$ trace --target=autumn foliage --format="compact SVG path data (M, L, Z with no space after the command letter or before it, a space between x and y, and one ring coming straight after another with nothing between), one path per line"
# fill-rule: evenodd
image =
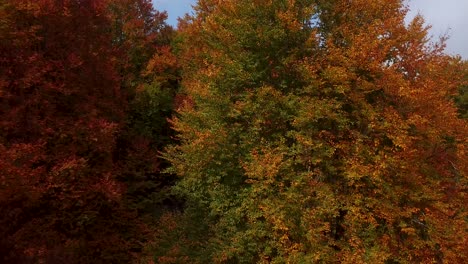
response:
M2 0L0 10L0 263L465 263L468 258L466 195L468 128L466 117L467 62L444 53L444 40L431 42L422 16L405 23L407 8L401 0L198 0L194 14L181 19L177 31L165 23L166 13L155 10L150 0Z
M171 170L182 178L174 189L187 200L188 207L205 212L200 250L206 253L192 256L194 261L224 263L462 263L467 259L466 221L467 122L460 119L452 99L463 82L461 61L443 54L443 43L429 43L423 19L418 16L406 26L404 19L407 11L402 1L390 0L367 1L312 1L308 0L276 1L220 1L202 0L195 8L197 14L181 23L183 75L183 90L194 102L179 109L172 121L181 143L168 148L166 156L172 163Z

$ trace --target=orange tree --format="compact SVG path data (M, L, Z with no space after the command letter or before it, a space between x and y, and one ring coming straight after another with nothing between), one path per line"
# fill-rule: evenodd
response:
M174 245L161 260L172 261L191 257L193 262L260 263L314 263L318 262L363 263L403 263L462 262L467 259L466 187L467 159L466 152L467 122L457 117L457 109L451 99L462 83L461 62L443 53L443 43L429 43L423 19L419 16L405 25L406 7L398 0L355 1L339 0L234 0L199 0L194 15L181 22L180 29L184 100L172 122L181 143L167 149L165 156L172 164L171 170L181 178L174 190L187 200L186 217L193 220L198 231L185 234L184 239L196 240L192 249L184 249L182 245Z

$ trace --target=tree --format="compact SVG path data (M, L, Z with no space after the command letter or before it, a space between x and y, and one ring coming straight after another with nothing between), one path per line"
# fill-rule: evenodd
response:
M118 136L116 154L118 162L119 179L127 185L125 200L129 207L137 209L140 218L147 218L149 213L151 222L155 220L154 216L159 214L162 209L162 205L168 198L168 190L174 179L160 172L168 165L165 161L160 159L158 153L171 139L172 132L167 120L171 116L174 96L177 90L179 79L177 57L172 53L171 44L174 33L173 28L166 23L167 14L154 9L150 0L110 0L108 7L112 24L113 47L117 52L119 58L117 68L121 76L121 87L127 98L128 106L125 122Z
M187 95L172 122L180 143L167 149L166 157L172 164L171 170L182 178L174 190L187 200L186 215L204 227L191 238L200 239L191 252L179 251L179 258L191 257L193 262L262 263L308 263L325 262L356 263L463 262L466 258L466 154L467 123L457 117L457 110L451 99L462 82L461 64L443 53L443 42L430 44L423 19L418 16L406 27L404 20L407 11L401 0L360 1L322 0L224 1L200 0L195 8L197 14L181 24L183 83L183 92ZM204 220L198 215L205 212Z
M0 3L1 20L0 49L2 64L0 71L0 165L0 262L5 263L128 263L139 248L138 234L143 234L142 225L133 212L119 202L126 189L115 179L116 169L114 158L117 133L122 126L125 107L125 99L120 92L120 79L116 70L116 56L112 44L111 26L105 0L68 1L64 0L7 0Z

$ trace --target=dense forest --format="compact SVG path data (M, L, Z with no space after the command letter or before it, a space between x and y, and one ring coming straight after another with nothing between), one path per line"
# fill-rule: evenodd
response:
M356 263L468 263L468 120L468 61L444 54L445 37L432 42L422 16L405 23L408 7L400 0L198 0L193 13L180 19L176 29L166 23L167 14L147 0L0 0L0 264L38 263Z

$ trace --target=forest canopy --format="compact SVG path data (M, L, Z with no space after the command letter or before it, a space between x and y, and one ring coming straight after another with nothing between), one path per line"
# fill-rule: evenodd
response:
M198 0L193 14L180 19L176 29L166 23L167 14L156 9L149 0L0 0L0 263L465 263L468 259L467 209L468 137L467 111L468 62L444 53L445 39L433 43L428 36L428 27L420 15L405 23L408 8L402 0Z

